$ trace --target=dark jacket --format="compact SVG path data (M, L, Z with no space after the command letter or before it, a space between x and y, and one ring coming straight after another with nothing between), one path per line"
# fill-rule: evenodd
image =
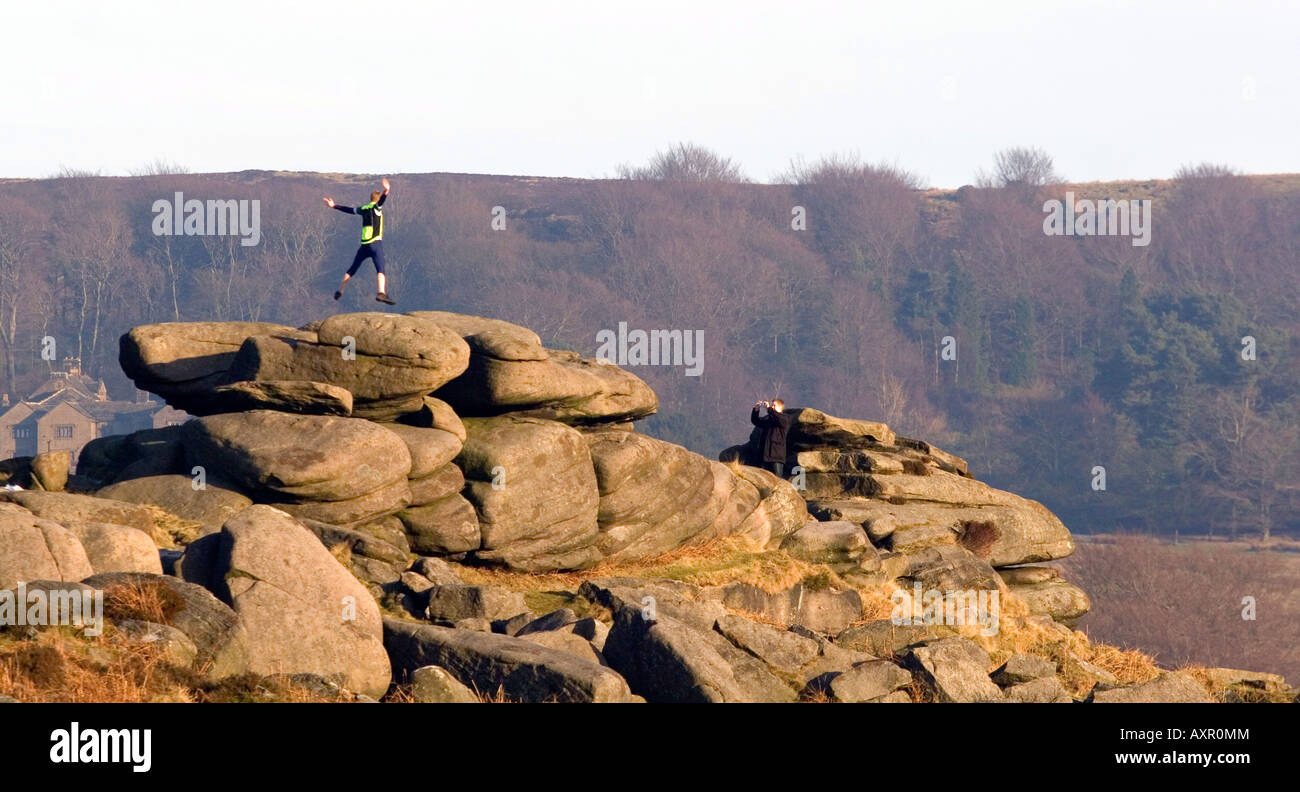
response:
M790 416L783 412L777 412L769 409L764 416L760 417L759 408L755 406L751 412L751 424L761 428L759 448L764 462L785 462L787 455L787 437L791 421Z

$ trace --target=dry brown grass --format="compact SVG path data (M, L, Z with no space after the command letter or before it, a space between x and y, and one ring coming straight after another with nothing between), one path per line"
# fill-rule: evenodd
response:
M105 615L116 620L132 619L162 624L169 623L169 617L184 605L178 600L170 589L160 583L147 581L134 581L104 588L104 603Z
M585 580L610 577L664 578L706 586L737 582L749 583L768 592L782 591L806 579L824 577L828 571L826 567L797 560L777 550L757 550L745 537L727 537L696 545L686 546L654 558L635 561L606 561L589 569L571 572L541 573L520 573L492 567L460 567L457 571L466 583L496 585L520 591L576 590Z
M202 523L182 518L152 504L140 504L150 512L154 520L155 528L150 536L161 549L178 549L198 538L202 529Z
M159 648L151 645L112 640L109 631L95 639L74 637L63 630L43 630L35 639L9 643L0 647L0 692L24 702L91 702L98 703L191 702L196 700L189 675L167 666Z

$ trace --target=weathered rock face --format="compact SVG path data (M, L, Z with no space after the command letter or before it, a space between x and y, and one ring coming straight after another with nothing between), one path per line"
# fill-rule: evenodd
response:
M437 393L462 416L486 416L507 413L519 413L573 424L628 421L654 414L657 409L657 397L641 379L622 369L565 351L547 350L533 331L503 321L438 311L415 311L408 315L441 325L460 334L472 349L467 371Z
M474 556L525 571L584 568L599 561L597 512L599 496L590 454L582 434L565 424L541 419L506 416L464 419L468 437L456 461L467 479L465 494L477 512L482 544Z
M390 682L390 666L382 644L382 628L378 607L366 588L328 552L315 535L291 517L269 506L253 505L225 524L205 564L181 565L186 578L213 588L213 593L233 608L248 632L250 669L259 674L310 673L337 678L351 691L377 697L386 692Z

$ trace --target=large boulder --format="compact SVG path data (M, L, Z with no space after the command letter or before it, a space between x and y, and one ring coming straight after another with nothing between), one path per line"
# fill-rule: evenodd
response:
M481 548L474 553L480 560L503 564L521 571L536 571L585 568L596 563L602 555L597 547L599 493L588 447L581 432L555 421L515 416L464 419L468 437L456 462L468 480L465 495L476 509L481 535Z
M83 447L78 457L77 474L101 484L107 484L120 480L156 475L189 473L185 468L180 426L169 426L164 428L140 430L126 435L109 435L93 439Z
M390 685L390 667L382 642L382 628L378 607L366 588L334 558L311 531L290 516L270 506L253 505L226 523L209 552L206 571L182 561L182 574L213 587L213 593L236 610L247 631L251 671L261 674L310 673L337 679L351 691L376 697L383 695Z
M233 480L246 493L268 495L283 501L344 501L367 495L399 482L404 486L412 463L406 442L383 426L358 418L301 415L265 410L213 415L190 421L183 427L189 461Z
M89 522L110 523L135 528L151 536L157 528L150 510L136 504L79 494L31 491L0 491L0 501L8 501L16 504L39 517L58 522Z
M69 522L64 525L79 539L94 573L123 572L136 572L162 575L163 571L157 545L149 535L132 527L96 522Z
M60 581L79 581L93 574L93 569L82 546L74 533L57 522L41 518L14 504L0 502L0 589L11 589L21 582L41 580Z
M391 420L421 408L425 396L464 372L469 361L469 348L459 335L437 324L403 315L373 312L334 315L322 321L314 331L255 335L247 339L230 365L229 377L232 381L301 380L326 383L346 389L353 396L352 415L375 420Z
M252 503L251 499L239 492L219 485L212 478L200 480L190 476L177 474L162 474L118 481L96 491L96 497L138 504L151 504L183 519L201 523L204 532L215 532L229 519Z
M440 666L461 683L486 696L503 695L507 700L527 702L628 702L634 700L627 684L617 673L588 659L525 639L471 630L455 629L384 619L384 643L391 657L395 676L399 679L429 665Z
M408 315L441 325L459 334L469 345L471 353L467 371L438 391L438 396L453 406L460 416L487 416L515 412L574 424L627 421L647 416L657 411L657 396L640 378L620 368L570 352L546 349L533 331L504 321L439 311L415 311Z
M252 335L292 332L292 328L278 324L257 322L175 322L137 326L122 336L119 345L119 362L124 372L139 388L157 394L179 409L193 412L202 411L212 389L229 382L227 371L244 341Z
M633 432L609 431L586 434L600 495L598 518L600 526L599 550L607 559L634 560L659 555L682 546L738 533L745 529L745 520L758 508L760 500L757 488L735 475L730 467L709 460L682 447Z

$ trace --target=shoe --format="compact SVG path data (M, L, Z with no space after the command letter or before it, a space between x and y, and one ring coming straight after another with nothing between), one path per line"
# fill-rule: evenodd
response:
M381 292L377 294L376 300L383 303L390 305L394 305L396 304L394 300L390 299L386 293Z
M336 301L340 300L342 296L342 292L340 291L336 291L335 293L334 291L333 299Z

